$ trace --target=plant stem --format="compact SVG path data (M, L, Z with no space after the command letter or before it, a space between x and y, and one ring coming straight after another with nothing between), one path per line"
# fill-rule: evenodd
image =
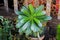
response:
M37 36L38 34L38 40L40 39L40 36L38 31Z

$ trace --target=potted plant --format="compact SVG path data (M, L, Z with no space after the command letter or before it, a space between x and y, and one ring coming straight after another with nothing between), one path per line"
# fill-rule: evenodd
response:
M34 40L38 40L39 39L40 40L40 34L42 33L44 28L42 24L43 23L49 21L47 20L51 20L51 17L46 15L47 14L43 11L44 7L43 5L39 6L38 8L34 8L31 3L30 5L29 3L28 8L24 6L22 8L20 11L16 11L17 16L18 15L16 27L17 29L18 27L20 35L24 33L26 34L26 36L32 35L34 37L39 37L37 38L31 38L31 40L36 39ZM43 35L42 39L44 37Z

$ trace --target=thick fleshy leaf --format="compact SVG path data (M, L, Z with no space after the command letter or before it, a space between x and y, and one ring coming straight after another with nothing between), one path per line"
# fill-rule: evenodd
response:
M38 12L40 10L41 12L44 8L44 5L41 5L37 8L36 8Z
M18 32L22 35L23 34L23 30L20 28Z
M45 15L46 13L46 11L42 11L42 14Z
M46 14L46 12L44 11L39 12L41 11L38 12L33 15L36 16L41 16Z
M30 22L29 21L25 23L22 27L23 31L26 30L27 27L30 27Z
M20 20L21 21L16 24L16 28L19 28L28 20L25 16L25 18Z
M37 16L37 19L41 20L39 21L41 22L45 22L49 21L45 18L48 16L44 15L42 16Z
M27 16L31 15L30 14L30 13L27 7L23 6L21 10L21 12L22 12Z
M14 12L18 15L27 16L27 15L20 11L19 11Z
M20 28L23 23L20 23L20 22L16 24L16 28Z
M26 34L27 35L31 34L31 30L30 27L28 27L25 32Z
M22 15L19 15L18 18L19 19L21 20L23 17Z
M28 7L32 15L35 11L35 10L32 4L28 4L30 5Z
M40 5L37 9L36 7L36 13L37 13L41 12L44 8L44 5Z
M4 21L3 20L3 16L0 16L0 20Z
M25 17L21 20L19 21L22 23L28 21L30 19L27 17Z
M39 28L36 24L32 23L31 28L32 31L35 32L39 32L40 29Z
M19 15L18 18L19 19L21 19L27 16L22 15Z
M46 15L41 15L43 16L37 16L36 18L40 20L44 20L46 17Z
M47 17L43 20L51 20L53 18L49 16L45 16Z
M34 19L34 20L40 28L41 26L42 28L42 23L40 22L41 21L35 18Z
M14 12L18 15L23 14L21 13L23 12L19 11Z
M27 16L21 15L19 15L18 18L17 22L21 22L19 21Z

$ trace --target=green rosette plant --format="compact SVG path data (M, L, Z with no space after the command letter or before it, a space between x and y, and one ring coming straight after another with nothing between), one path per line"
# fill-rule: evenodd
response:
M39 37L39 34L41 34L43 30L42 24L43 22L47 22L47 21L52 19L49 15L48 17L44 11L43 12L44 6L42 5L38 6L40 7L34 8L31 3L30 5L29 3L28 8L24 6L22 8L20 11L16 11L17 16L18 15L16 27L17 28L19 29L19 33L22 34L24 33L28 36L32 34L33 35Z

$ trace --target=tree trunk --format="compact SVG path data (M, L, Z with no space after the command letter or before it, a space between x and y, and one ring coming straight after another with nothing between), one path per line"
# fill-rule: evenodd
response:
M14 2L14 12L18 11L18 1L16 0L12 1Z
M8 8L8 0L4 0L4 6L6 11L8 12L9 11Z

